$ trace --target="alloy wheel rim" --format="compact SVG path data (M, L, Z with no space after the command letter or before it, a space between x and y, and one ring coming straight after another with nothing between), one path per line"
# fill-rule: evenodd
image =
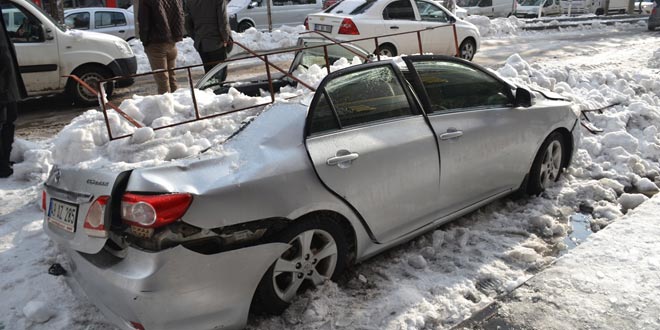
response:
M315 285L319 285L331 278L336 268L338 251L336 243L332 236L326 231L318 229L313 229L301 233L292 239L289 243L291 246L276 262L274 267L272 280L275 291L279 298L284 301L289 302L295 297L303 282L308 281Z
M472 43L468 42L466 42L463 46L461 52L462 58L468 60L469 60L473 57L474 53L474 49Z
M383 56L393 57L393 54L390 50L386 48L382 48L380 51L380 55Z
M561 168L562 148L561 144L558 140L553 140L548 146L545 151L541 165L540 178L541 187L544 188L548 187L550 183L556 181L558 177Z

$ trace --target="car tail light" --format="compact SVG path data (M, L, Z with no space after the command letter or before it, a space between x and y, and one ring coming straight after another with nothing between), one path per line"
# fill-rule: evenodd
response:
M145 228L158 228L169 224L181 218L186 212L192 201L192 194L180 193L156 195L146 195L127 193L122 197L121 208L121 217L124 222L130 225Z
M141 324L137 322L132 322L132 321L130 322L134 329L137 330L145 330L144 326Z
M338 31L339 34L354 35L360 35L359 31L357 27L352 20L348 18L344 18L340 25L340 27Z
M306 30L309 30L308 17L306 17L304 21L304 26Z
M46 211L46 203L47 195L45 190L42 191L42 195L41 204L42 210Z
M99 237L107 237L108 234L104 226L104 212L110 196L100 196L94 201L88 211L84 221L84 229L86 233L90 236Z

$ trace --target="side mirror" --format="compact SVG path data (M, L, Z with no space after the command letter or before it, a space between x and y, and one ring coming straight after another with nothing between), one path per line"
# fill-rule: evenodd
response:
M248 6L248 7L246 8L251 9L258 6L260 4L256 1L252 1Z
M519 87L516 89L515 96L515 106L525 107L529 107L532 106L532 97L531 92L524 88Z
M456 18L452 16L449 16L448 19L449 23L453 24L454 23L456 22Z

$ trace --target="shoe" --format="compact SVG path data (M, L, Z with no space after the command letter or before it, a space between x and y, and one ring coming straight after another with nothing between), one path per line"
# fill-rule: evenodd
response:
M6 167L8 168L4 168L0 169L0 178L6 178L12 175L13 173L13 169L10 167Z

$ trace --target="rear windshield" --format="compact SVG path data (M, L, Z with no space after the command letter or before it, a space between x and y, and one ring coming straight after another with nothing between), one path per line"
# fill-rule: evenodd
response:
M357 15L363 13L374 4L376 0L344 0L339 3L335 6L328 8L324 13L329 13L347 15Z

